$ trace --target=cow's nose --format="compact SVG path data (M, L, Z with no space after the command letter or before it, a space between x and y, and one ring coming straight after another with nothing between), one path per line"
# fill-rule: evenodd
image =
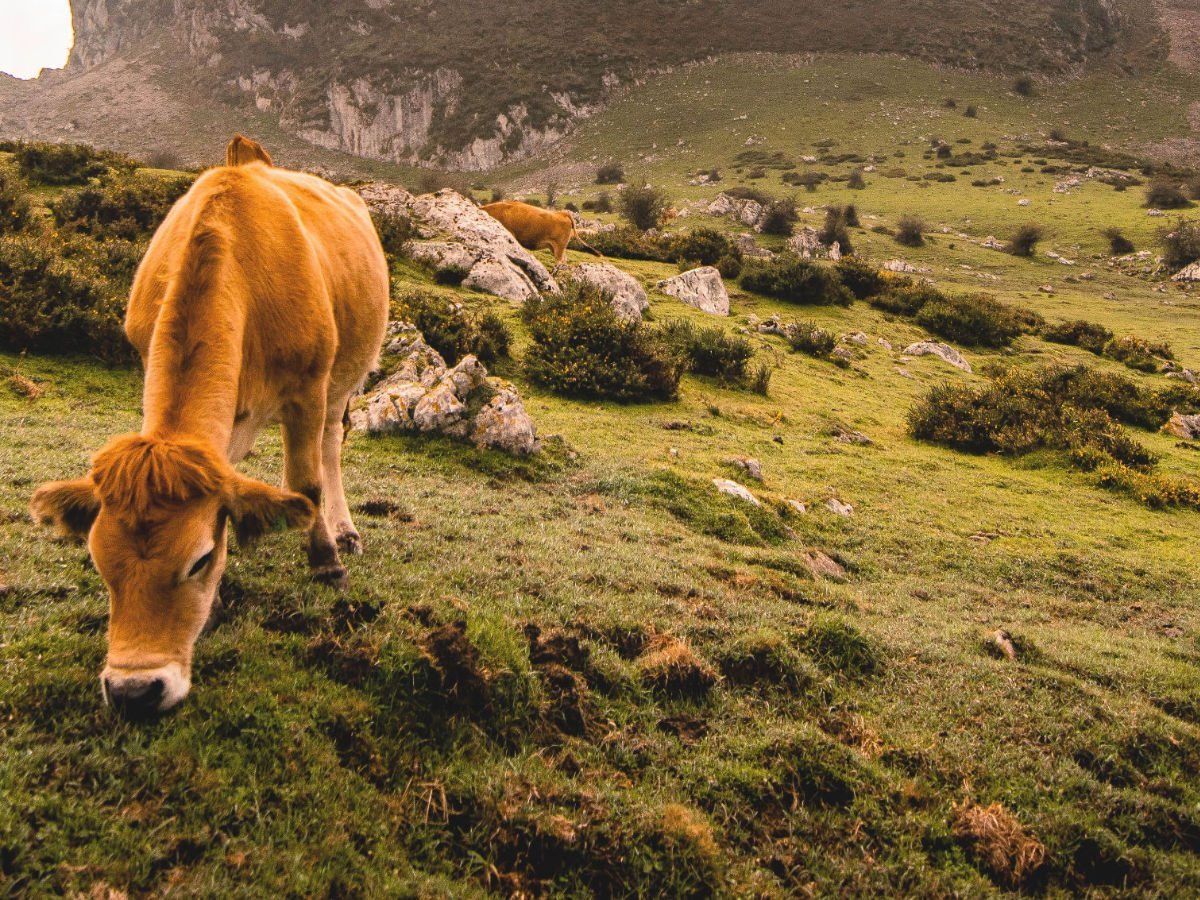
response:
M153 716L159 712L164 693L165 683L162 678L142 679L126 679L106 678L104 682L105 694L109 702L116 711L127 718L143 718Z

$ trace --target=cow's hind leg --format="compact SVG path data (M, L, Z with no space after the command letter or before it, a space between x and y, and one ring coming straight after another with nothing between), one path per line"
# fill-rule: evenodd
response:
M310 567L314 578L337 588L345 588L348 583L347 571L341 561L324 513L325 495L323 476L323 439L327 430L325 391L304 394L304 399L288 405L283 414L283 431L285 454L285 481L289 489L308 497L318 511L309 532L307 549ZM340 409L337 420L340 428Z
M342 552L354 555L362 554L362 540L353 522L345 495L341 463L341 451L345 434L345 415L334 415L332 406L325 425L322 447L323 480L325 487L326 519ZM344 409L348 400L339 405Z

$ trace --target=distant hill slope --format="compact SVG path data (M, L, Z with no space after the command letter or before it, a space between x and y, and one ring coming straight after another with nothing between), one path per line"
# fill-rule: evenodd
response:
M896 53L964 68L1056 74L1096 65L1114 65L1136 73L1165 64L1169 45L1150 0L1013 0L1001 5L975 0L639 0L498 3L476 0L447 4L415 0L72 0L77 42L62 78L77 79L120 63L132 64L156 89L174 81L173 103L218 105L231 123L240 116L263 117L314 146L374 159L481 170L538 153L604 100L607 91L656 70L726 53L747 51ZM33 95L0 86L0 101L7 109L0 128L17 126ZM122 122L119 92L102 111L125 137L144 132L145 124Z

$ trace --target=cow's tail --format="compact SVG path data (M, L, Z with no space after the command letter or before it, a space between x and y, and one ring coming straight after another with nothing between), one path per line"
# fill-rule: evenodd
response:
M585 241L581 237L577 229L575 229L572 234L572 238L588 250L597 256L602 259L607 260L603 253L597 250Z
M243 165L254 162L261 162L269 166L273 166L273 160L267 151L257 142L238 133L228 143L226 151L226 165L231 167Z

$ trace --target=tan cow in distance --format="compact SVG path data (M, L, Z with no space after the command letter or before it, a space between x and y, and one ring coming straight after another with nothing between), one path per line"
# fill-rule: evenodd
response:
M115 438L96 454L87 478L42 485L32 497L34 518L84 540L111 596L107 664L100 678L105 699L129 713L163 712L188 694L193 646L210 615L226 560L226 524L231 521L241 543L273 528L306 527L309 564L316 578L341 587L348 577L337 552L361 553L361 544L345 499L341 471L342 419L348 403L377 361L388 314L388 270L379 241L362 198L315 176L274 168L264 148L239 135L227 147L227 165L206 171L176 204L155 233L134 280L124 329L145 365L142 432ZM233 468L250 450L261 428L282 422L286 490L243 476Z
M520 201L501 201L482 206L483 210L502 224L524 248L529 250L550 249L554 254L557 264L562 264L569 241L576 236L574 217L568 212L542 209Z

